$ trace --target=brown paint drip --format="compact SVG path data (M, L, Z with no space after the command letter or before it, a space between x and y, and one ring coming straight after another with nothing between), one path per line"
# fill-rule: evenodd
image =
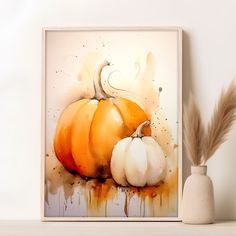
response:
M124 212L127 217L128 217L128 202L129 202L127 194L125 194L125 199Z

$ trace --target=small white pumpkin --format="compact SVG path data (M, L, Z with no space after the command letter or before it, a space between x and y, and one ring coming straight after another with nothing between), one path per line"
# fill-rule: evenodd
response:
M151 186L157 185L161 180L164 180L167 170L166 172L167 167L165 157L161 147L151 136L142 136L142 130L144 126L150 125L150 121L146 121L139 125L136 131L129 137L125 138L121 140L115 145L112 153L111 164L111 171L113 179L120 185L124 186L128 186L130 185L138 187L142 187L146 185Z

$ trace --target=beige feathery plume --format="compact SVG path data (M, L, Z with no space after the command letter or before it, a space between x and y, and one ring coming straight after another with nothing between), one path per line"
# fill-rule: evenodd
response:
M226 135L229 131L233 123L236 118L236 84L234 80L229 86L227 90L222 90L222 92L219 100L217 105L216 106L212 117L207 129L203 151L203 161L204 163L214 154L217 149L226 139Z
M201 164L201 160L203 148L204 140L204 129L200 114L200 112L193 98L192 94L190 94L189 102L188 102L187 106L184 107L184 142L186 149L188 158L192 164L193 165L199 165Z

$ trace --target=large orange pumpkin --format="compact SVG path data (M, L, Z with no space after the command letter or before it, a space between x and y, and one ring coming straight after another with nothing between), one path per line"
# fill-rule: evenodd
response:
M139 124L148 119L144 111L135 103L127 99L109 97L104 91L101 84L101 73L103 68L110 63L105 62L100 65L94 78L95 95L95 99L85 99L79 100L69 105L63 112L58 122L54 142L54 148L56 155L59 160L67 170L73 173L78 173L82 176L94 178L106 178L111 176L110 169L110 162L114 145L120 140L130 135L135 131ZM146 135L150 135L150 129L148 126L146 130Z

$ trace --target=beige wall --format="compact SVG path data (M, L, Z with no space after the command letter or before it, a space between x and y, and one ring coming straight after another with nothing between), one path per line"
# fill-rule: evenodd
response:
M204 120L209 119L211 112L222 86L227 85L236 73L236 17L235 12L236 4L234 0L219 1L207 0L192 1L182 0L177 1L143 0L138 1L130 0L115 1L107 0L43 1L12 0L8 1L1 1L0 16L1 35L0 42L0 104L1 108L0 125L1 134L0 141L0 219L40 219L40 117L41 93L40 89L41 83L41 27L46 26L162 26L182 26L184 30L183 74L184 102L186 100L189 89L193 90L203 113ZM215 186L216 210L217 218L224 219L236 219L236 160L235 156L236 136L236 126L229 136L229 141L223 145L208 164L209 168L209 174L212 178ZM184 176L188 175L188 165L184 162Z

